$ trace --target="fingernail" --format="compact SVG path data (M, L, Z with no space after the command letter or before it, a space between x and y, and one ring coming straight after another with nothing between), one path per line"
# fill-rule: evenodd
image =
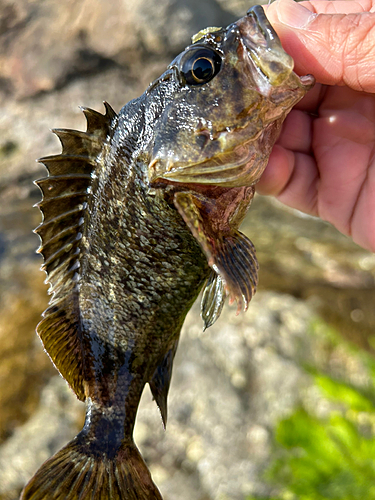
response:
M317 15L304 7L300 4L292 0L277 0L277 11L278 17L280 22L293 28L301 29L306 27L314 20Z

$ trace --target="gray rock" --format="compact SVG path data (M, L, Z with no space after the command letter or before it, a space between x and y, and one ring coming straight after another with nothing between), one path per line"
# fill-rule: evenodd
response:
M236 317L234 309L226 308L223 315L215 325L203 334L196 307L188 316L177 355L170 395L169 413L170 419L164 439L159 437L162 432L154 432L158 420L148 400L146 410L140 409L141 434L136 426L136 438L147 456L151 443L157 450L163 464L165 459L177 469L181 468L187 477L194 476L199 483L199 494L180 494L179 499L197 498L242 500L251 493L263 492L266 487L260 480L260 474L269 461L271 432L278 419L288 415L300 401L301 393L311 383L310 378L296 362L297 353L312 315L311 310L291 297L268 293L260 293L254 300L248 312ZM174 477L168 468L160 478L159 485L166 499L173 499ZM160 474L157 465L156 477Z
M127 2L120 0L114 0L109 4L100 0L93 0L89 2L70 0L59 2L55 0L47 0L43 2L29 2L25 0L14 2L3 0L0 12L0 22L4 28L0 37L0 69L2 76L0 88L6 94L15 94L19 99L63 87L69 81L119 65L126 67L133 65L135 60L145 63L155 56L175 55L188 43L192 34L209 25L219 26L226 25L236 19L233 10L229 13L227 3L210 0L203 3L198 0L161 0L157 3L150 0L135 0Z
M359 358L339 346L328 354L324 339L309 332L316 317L313 307L290 296L271 292L260 292L255 297L247 313L236 316L234 308L225 307L221 319L203 334L197 303L187 317L175 363L169 401L169 420L166 431L162 430L161 417L147 387L142 399L135 430L135 438L166 500L177 498L181 500L243 500L249 495L267 495L273 491L261 475L272 459L272 437L278 422L303 405L313 414L321 416L327 415L338 406L323 397L314 384L313 378L303 367L310 365L328 372L359 387L366 387L371 379L368 370ZM42 462L60 448L80 430L78 420L82 424L82 406L59 377L54 377L43 391L39 409L0 449L0 493L7 493L8 500L13 500L12 492L16 492Z
M217 324L203 333L197 304L188 316L176 358L169 402L169 420L166 432L162 429L160 415L147 387L140 407L135 432L135 439L149 464L155 479L166 499L225 499L241 500L248 494L264 490L265 486L259 479L260 473L268 463L270 450L270 434L277 420L288 415L300 401L302 393L310 383L310 377L302 370L297 361L303 344L309 353L309 340L304 337L313 313L307 306L290 297L269 293L258 293L248 313L236 317L234 309L227 307ZM39 409L0 449L0 493L9 492L21 487L41 463L70 440L79 429L77 422L82 416L82 404L78 403L60 377L54 377L43 391Z
M17 499L21 489L35 472L39 465L49 458L55 451L63 446L75 435L78 423L82 418L82 405L75 397L61 377L55 375L44 388L41 395L39 408L28 421L15 432L0 448L0 498L2 494L10 499Z

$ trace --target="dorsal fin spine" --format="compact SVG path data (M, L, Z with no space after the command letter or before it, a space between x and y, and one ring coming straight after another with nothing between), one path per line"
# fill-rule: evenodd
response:
M72 160L87 162L93 165L94 167L95 163L93 160L90 156L86 156L74 154L63 154L62 153L55 155L51 155L44 157L39 158L37 161L42 164L51 162L57 160L65 161L69 159ZM90 160L90 162L87 161Z
M43 244L40 248L40 251L38 248L38 253L42 253L46 250L47 246L52 244L61 239L61 238L70 234L77 234L77 230L80 226L81 225L77 223L77 224L70 226L55 234L55 236L50 239L46 241L45 240Z
M41 267L42 270L45 270L48 265L57 258L57 257L65 252L69 251L69 248L67 248L73 244L69 242L70 243L67 243L63 246L57 251L48 258ZM44 247L41 249L44 250ZM41 252L38 253L42 253L42 250Z
M75 197L78 195L87 195L87 190L83 190L75 193L64 194L62 195L51 197L47 199L43 199L39 202L33 205L41 210L42 210L43 206L44 205L48 202L53 201L58 201L62 199L71 197Z
M34 233L38 234L39 232L38 230L44 226L44 227L57 222L68 215L72 215L76 213L84 211L83 207L81 208L76 208L72 210L56 216L53 218L47 221L42 223L34 229Z
M37 180L35 183L38 187L45 182L52 180L50 179L52 178L56 180L71 180L77 178L85 178L90 179L91 175L89 174L81 173L77 173L73 172L75 173L68 174L49 176L47 176L43 178Z

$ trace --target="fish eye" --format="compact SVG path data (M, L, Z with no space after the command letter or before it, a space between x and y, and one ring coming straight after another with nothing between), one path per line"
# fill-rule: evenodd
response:
M180 66L180 72L187 84L195 86L202 85L210 81L220 70L222 60L220 56L217 52L209 48L201 47L199 48L194 48L186 52L181 61Z

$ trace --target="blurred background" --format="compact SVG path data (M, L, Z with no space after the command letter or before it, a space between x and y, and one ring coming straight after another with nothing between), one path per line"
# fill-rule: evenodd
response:
M375 499L375 313L374 300L375 255L361 249L326 223L287 209L273 200L257 196L242 228L256 245L260 267L260 286L248 312L235 317L235 309L226 306L219 321L204 334L197 304L187 318L175 364L169 402L169 424L164 433L159 414L146 386L134 435L165 500L268 500ZM41 222L40 210L32 207L41 197L32 180L46 175L44 167L34 162L37 157L60 152L58 140L48 129L56 127L86 129L79 104L103 111L102 100L107 100L117 112L130 99L141 94L147 86L190 41L190 36L206 26L224 26L246 13L252 2L243 0L63 0L0 0L0 500L16 500L23 485L42 463L81 429L85 410L53 368L34 331L48 300L44 273L40 272L41 257L34 253L40 242L31 230Z

